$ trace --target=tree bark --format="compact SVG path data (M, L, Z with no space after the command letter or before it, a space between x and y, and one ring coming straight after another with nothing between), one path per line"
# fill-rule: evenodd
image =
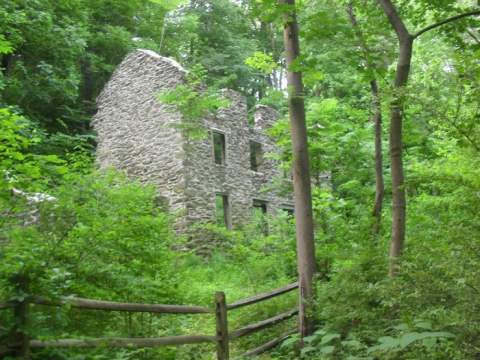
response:
M423 34L445 24L470 16L476 16L480 14L480 10L476 10L462 14L457 15L429 26L415 33L414 35L410 34L391 0L378 0L396 33L399 43L399 53L394 86L394 91L393 98L390 105L390 149L392 184L392 233L390 251L390 276L394 276L398 270L398 259L402 252L404 246L406 223L406 196L404 184L404 174L402 156L402 131L403 109L405 101L406 87L409 78L414 40Z
M398 259L402 253L405 239L406 221L406 196L404 180L404 174L402 154L403 143L402 138L403 112L405 93L405 87L407 83L409 75L411 62L413 41L411 37L404 41L400 41L400 50L396 73L396 77L394 87L394 93L391 105L390 140L391 173L392 177L392 233L390 249L390 276L395 275L398 270Z
M383 201L385 189L384 189L383 166L382 136L382 118L381 101L379 93L377 81L375 79L370 82L372 97L372 105L374 113L373 117L375 138L375 173L376 185L375 198L373 210L373 214L375 221L373 228L374 237L378 235L381 228L381 224Z
M314 296L313 281L315 270L315 252L310 173L307 134L302 73L291 67L300 55L298 26L295 9L295 0L280 0L280 4L289 6L284 13L283 20L284 30L283 35L286 58L289 112L293 150L293 181L295 205L296 233L300 297L299 302L299 329L302 337L309 335L313 332L313 324L309 310Z
M394 92L392 101L390 107L390 150L392 182L392 234L390 250L390 275L392 276L396 274L398 270L398 260L403 250L405 238L406 220L406 197L404 179L404 174L402 156L402 124L407 82L409 77L412 57L413 45L414 40L423 34L440 26L466 17L479 15L480 11L477 10L462 14L457 15L424 28L413 35L410 34L392 2L389 0L378 0L396 33L399 41L399 53L394 86Z
M405 87L408 81L411 63L413 43L414 38L411 36L393 4L390 0L378 0L396 33L399 41L399 53L394 86L394 91L393 98L390 105L390 150L392 185L392 231L390 249L390 265L389 272L390 276L394 276L398 270L398 259L402 252L405 240L406 218L406 198L404 182L404 174L402 154L403 143L402 140L402 133L403 111L405 95Z
M15 351L14 349L15 358L21 360L30 360L30 346L29 331L28 327L29 323L29 317L30 305L28 299L23 299L22 301L16 302L14 309L14 320L15 322L13 330L13 335L12 339L15 344ZM15 286L17 291L24 294L29 294L30 290L30 282L27 276L23 274L16 274L10 279L13 286Z

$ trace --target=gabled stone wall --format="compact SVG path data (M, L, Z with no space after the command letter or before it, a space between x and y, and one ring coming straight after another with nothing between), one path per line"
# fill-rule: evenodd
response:
M163 58L153 52L142 50L137 50L127 56L114 73L97 100L98 110L92 125L97 133L97 161L100 168L114 167L127 172L127 174L142 181L154 184L158 189L159 193L167 202L172 211L185 213L185 175L183 163L185 156L182 135L170 125L181 121L181 116L169 111L167 106L160 103L156 98L159 92L172 88L182 82L185 72L180 65L171 60Z
M200 124L208 129L208 136L200 140L188 140L172 125L181 122L181 116L166 105L160 103L157 98L159 92L173 88L184 80L185 71L178 63L147 50L137 50L127 56L114 73L98 99L98 111L94 119L93 125L98 134L97 161L101 168L112 166L125 171L132 177L154 184L171 209L179 215L178 229L182 229L187 224L199 221L211 221L215 219L215 194L223 194L229 197L231 223L235 226L249 219L254 199L266 201L269 213L292 204L289 196L283 196L276 190L269 189L273 179L282 176L274 160L265 158L257 172L250 169L250 140L261 143L263 152L268 153L277 151L274 143L266 132L278 117L276 111L266 106L257 106L254 113L255 124L250 128L247 121L247 110L245 98L235 91L225 90L224 95L232 101L229 107L221 110L215 117L204 119ZM226 160L224 165L215 164L214 157L212 135L213 130L225 134Z

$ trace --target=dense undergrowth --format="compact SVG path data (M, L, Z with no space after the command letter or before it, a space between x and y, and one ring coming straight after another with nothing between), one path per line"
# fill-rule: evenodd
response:
M459 154L451 146L447 155L433 162L415 163L410 170L412 175L411 188L412 196L409 203L408 244L402 261L400 274L394 278L386 277L388 240L386 236L373 240L358 233L338 241L336 248L329 246L330 269L326 277L317 281L316 318L318 322L318 331L306 340L307 346L303 349L301 359L472 359L478 358L480 321L478 315L480 282L478 276L478 269L480 264L478 215L479 211L479 171L478 160L472 155ZM283 359L295 358L294 342L286 342L274 358ZM337 213L347 227L350 220L344 213ZM449 145L444 143L443 152ZM386 228L389 220L384 219Z
M212 305L215 290L225 291L230 302L295 280L296 270L293 224L286 216L270 220L270 233L265 237L259 229L260 223L255 221L241 229L229 231L214 225L202 226L218 244L209 256L198 256L192 251L174 250L189 240L177 237L172 230L174 218L157 205L154 187L141 185L114 171L100 173L90 170L86 157L71 155L64 159L51 157L47 163L34 156L26 168L20 168L2 189L1 272L0 288L2 299L21 299L29 293L48 297L73 296L131 302ZM332 221L329 226L317 225L317 252L319 273L316 283L317 296L314 316L318 329L298 355L296 338L292 337L272 353L261 358L288 359L300 357L306 359L475 359L479 352L480 319L478 315L480 282L476 273L480 264L478 213L479 173L478 159L465 152L459 153L451 143L445 141L443 150L450 145L450 151L433 162L414 162L411 167L408 244L398 277L387 278L388 212L385 213L383 234L373 239L366 204L347 196L342 198L327 185L315 188L315 209L317 218L328 216ZM79 311L66 306L60 309L35 306L28 332L35 338L84 338L102 336L159 336L198 333L213 334L214 318L208 315L133 315ZM44 350L33 354L35 359L214 359L214 348L210 345L173 348L111 351L106 349L84 351ZM294 293L249 309L232 313L229 324L234 328L291 308L297 300ZM22 195L11 195L9 187L21 185L23 177L32 171L45 181L31 190L49 189L48 194L56 199L31 206ZM237 354L263 342L293 325L292 321L273 330L260 333L232 345L232 351ZM1 311L0 339L6 340L13 324L10 312ZM28 281L27 292L19 292L17 286L19 275ZM23 125L16 129L9 123L16 140L26 135ZM22 149L10 147L11 163L16 163L14 151ZM25 226L36 215L39 221ZM38 207L38 214L28 213ZM22 124L18 117L13 123Z
M21 168L3 184L1 202L2 215L0 266L0 299L21 300L32 294L54 299L64 295L115 301L213 306L214 292L223 290L230 302L295 281L296 270L292 222L286 216L271 220L271 234L263 237L260 221L254 221L240 230L231 232L214 225L201 226L218 245L207 257L185 250L188 239L177 236L172 229L174 218L159 206L154 188L128 180L123 174L111 170L102 173L91 170L87 156L70 162L64 158L51 156L47 164L35 156L26 161L22 154L30 145L31 134L21 119L5 110L12 137L4 141L6 157L2 159L11 166L21 163L30 165ZM35 339L106 337L110 336L145 337L190 334L214 335L215 321L213 315L156 315L79 311L66 305L60 309L43 306L33 306L27 333ZM35 359L212 359L216 348L211 345L173 348L115 351L105 349L72 351L50 349L32 352ZM230 327L235 328L292 308L296 302L295 294L291 294L265 304L235 311L230 318ZM10 311L1 311L0 339L6 343L10 342L14 320ZM261 342L263 334L240 342L231 349L239 352ZM32 204L33 191L46 191L50 197ZM46 182L33 186L24 178L36 174ZM16 143L23 138L25 148L17 148ZM11 192L19 186L25 193Z
M178 251L189 239L177 237L171 228L175 217L159 207L154 188L137 183L114 171L100 172L93 170L90 150L85 143L79 142L62 153L49 154L47 145L60 141L38 131L33 124L12 109L4 108L0 113L2 120L0 165L6 172L0 187L1 213L0 294L2 299L21 299L31 294L49 297L76 296L98 299L152 303L190 304L212 306L214 292L220 290L232 301L295 281L296 275L293 221L283 216L269 220L269 236L262 235L262 220L253 218L251 223L233 232L214 225L199 225L216 245L208 256L198 256L192 251ZM324 164L337 163L337 172L331 183L315 183L313 197L316 225L318 276L316 282L317 295L314 315L318 329L299 353L295 336L262 359L475 359L480 352L479 279L477 275L480 263L478 215L479 211L480 167L476 151L464 147L441 132L435 133L427 150L408 157L408 240L399 275L393 279L387 276L387 252L389 237L389 208L385 209L381 234L373 237L371 212L372 187L361 183L369 173L360 166L369 156L363 152L345 162L342 158L350 145L356 148L349 138L329 137L330 119L350 111L330 100L311 104L311 120L319 113L326 127L321 134L326 144L344 141L341 153L327 146ZM199 333L214 334L214 320L212 316L140 315L78 311L67 306L60 309L34 306L28 333L38 339L110 336L160 336ZM51 349L33 353L33 359L213 359L215 350L212 345L160 349L68 351ZM295 305L297 295L291 294L232 314L229 321L232 329L284 311ZM238 354L268 340L293 325L293 321L268 331L264 331L232 344L232 353ZM0 340L8 342L13 323L10 311L0 311ZM25 194L32 196L37 191L55 198L32 205ZM18 291L18 279L28 280L26 291ZM276 131L281 130L285 123L279 123ZM26 193L12 193L19 188Z

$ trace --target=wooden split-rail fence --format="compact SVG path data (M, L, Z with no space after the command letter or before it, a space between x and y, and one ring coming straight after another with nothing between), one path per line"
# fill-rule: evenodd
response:
M230 360L230 342L258 331L268 328L293 317L298 314L298 307L264 320L230 331L228 324L228 312L246 306L258 303L290 292L298 288L298 283L294 283L287 286L263 293L228 304L224 292L215 293L213 307L154 304L126 303L78 298L64 298L54 301L41 297L31 297L22 301L0 303L0 310L13 309L15 324L13 342L4 346L0 346L0 359L8 355L24 360L28 360L32 349L53 348L93 348L99 346L116 348L127 347L136 347L140 348L205 343L211 343L216 344L217 360ZM125 338L121 337L109 338L75 339L40 340L30 339L26 330L28 321L30 304L50 306L61 306L67 304L72 307L82 309L110 311L180 314L214 314L216 319L216 335L191 335L171 336L152 338ZM248 357L258 355L275 347L290 335L298 332L297 327L268 342L243 354L242 357Z

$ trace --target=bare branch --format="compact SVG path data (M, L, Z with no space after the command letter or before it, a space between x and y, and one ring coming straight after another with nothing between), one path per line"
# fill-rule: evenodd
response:
M362 32L359 27L356 15L353 7L353 3L354 2L350 1L347 6L346 11L353 28L355 35L356 36L365 59L370 70L374 68L369 55L370 51L369 50L364 36Z
M476 43L480 45L480 39L469 29L467 29L467 32L473 40L475 40Z
M413 37L415 39L417 38L426 32L427 32L441 26L446 24L466 17L475 16L479 16L480 14L480 10L475 10L469 12L457 15L446 19L426 27L414 34Z

